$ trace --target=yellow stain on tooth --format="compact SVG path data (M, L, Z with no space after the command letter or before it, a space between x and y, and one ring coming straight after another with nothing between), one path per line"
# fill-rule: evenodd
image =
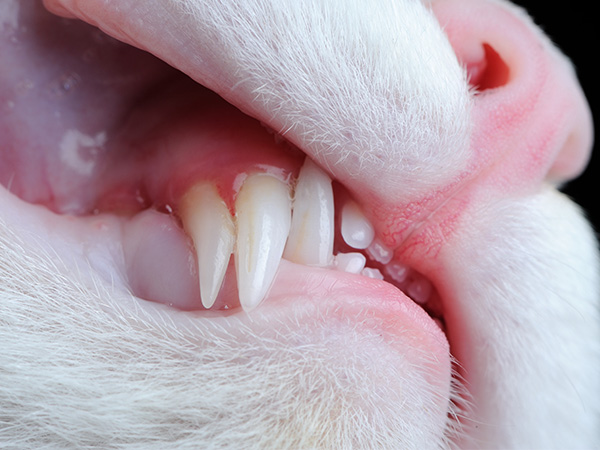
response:
M235 227L227 206L212 183L202 182L195 185L183 196L180 206L180 214L184 228L193 241L197 255L199 284L202 303L207 309L213 306L222 284L235 243Z

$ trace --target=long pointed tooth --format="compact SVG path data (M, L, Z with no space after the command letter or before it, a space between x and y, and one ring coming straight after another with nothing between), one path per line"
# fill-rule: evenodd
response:
M180 214L185 229L192 239L196 248L199 274L199 284L202 303L205 308L210 308L214 303L221 287L235 242L235 231L232 218L226 205L219 195L215 186L209 183L201 183L194 186L183 196L180 208Z
M373 241L375 235L373 226L364 215L356 202L352 201L349 201L342 207L341 233L344 240L347 244L356 249L366 249Z
M295 190L292 218L290 233L284 253L284 258L300 264L323 267L331 264L333 257L334 229L334 200L331 180L328 175L307 158L299 174Z
M236 199L237 241L235 256L238 287L241 306L247 311L251 310L260 304L266 295L272 283L279 265L290 229L291 219L291 201L288 185L273 176L266 174L253 174L246 179Z

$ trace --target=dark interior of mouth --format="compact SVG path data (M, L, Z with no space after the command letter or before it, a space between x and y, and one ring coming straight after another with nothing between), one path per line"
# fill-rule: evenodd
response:
M0 123L0 181L7 189L27 202L42 205L58 214L84 217L107 213L127 218L148 210L155 210L177 218L177 205L183 193L199 180L208 180L216 184L233 212L237 175L271 167L294 179L304 158L301 151L184 75L148 54L111 39L99 31L80 22L53 17L39 7L24 9L29 27L21 28L2 40L3 59L13 61L11 70L3 71L0 81L3 113ZM360 252L366 256L366 267L376 270L384 281L390 282L411 296L410 286L425 286L427 292L415 300L443 327L443 313L437 292L424 277L396 260L385 261L368 250L357 250L347 245L340 234L340 216L336 205L336 233L334 253ZM335 201L342 204L351 196L342 185L334 182ZM168 299L150 298L133 285L133 293L148 300L169 303ZM223 290L235 290L231 266ZM230 302L217 302L213 309L232 309L240 305ZM181 309L203 309L197 306Z

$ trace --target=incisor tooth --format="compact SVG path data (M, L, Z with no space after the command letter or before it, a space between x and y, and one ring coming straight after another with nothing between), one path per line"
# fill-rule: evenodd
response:
M371 244L367 247L367 252L372 259L383 264L388 264L392 260L393 256L393 251L386 246L376 237Z
M331 180L328 175L307 158L299 174L295 191L293 206L292 220L289 238L285 249L284 256L287 260L301 264L321 267L330 265L333 258L334 226L334 201Z
M235 253L235 261L240 302L244 310L248 311L259 305L266 295L272 283L279 265L290 229L291 217L291 201L288 185L273 176L266 174L254 174L247 178L239 192L236 201L237 233L237 243Z
M366 267L361 271L361 275L371 278L375 279L384 280L384 277L380 270L379 270L375 268L370 268Z
M335 265L338 270L356 274L359 274L365 267L366 262L366 258L363 254L356 252L350 253L338 253L335 258Z
M352 201L348 201L343 207L342 211L341 230L342 237L347 244L356 249L366 249L372 243L375 234L373 227L364 215L356 202Z
M397 283L403 283L407 280L410 269L406 266L397 262L389 264L385 267L385 270L390 277Z
M219 195L215 186L209 183L201 183L192 187L183 197L180 207L180 215L185 229L192 239L196 249L198 265L200 294L203 306L209 308L214 304L222 284L235 242L235 232L232 218L226 205Z

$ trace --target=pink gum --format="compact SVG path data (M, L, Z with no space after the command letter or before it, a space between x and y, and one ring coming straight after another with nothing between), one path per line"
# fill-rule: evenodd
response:
M213 182L232 211L236 194L246 175L253 172L269 172L285 181L297 173L305 156L285 142L277 142L277 138L257 121L245 115L213 94L208 92L206 101L197 104L158 125L155 129L122 139L117 145L126 147L124 151L118 152L112 167L116 167L99 197L99 211L137 212L150 206L176 211L182 195L195 183L207 180Z

